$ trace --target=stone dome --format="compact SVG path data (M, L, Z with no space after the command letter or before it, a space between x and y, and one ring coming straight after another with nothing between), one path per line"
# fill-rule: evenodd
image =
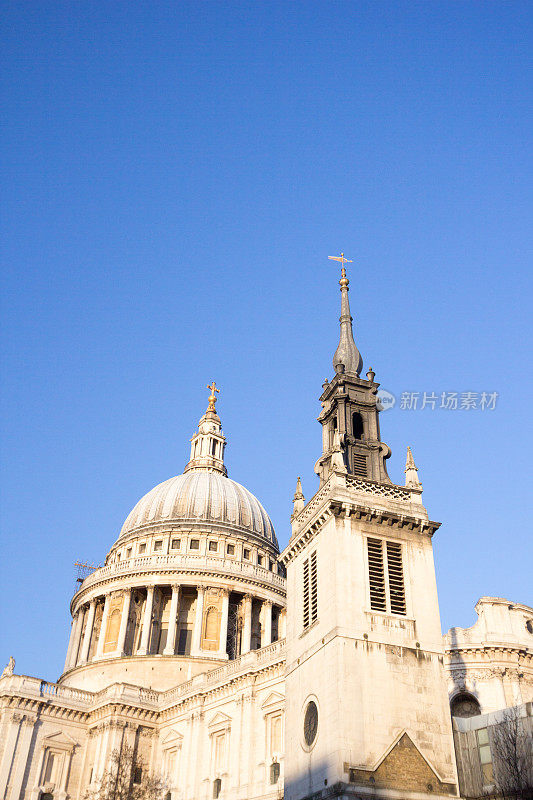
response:
M268 514L255 496L240 484L215 471L191 470L163 482L155 487L138 502L125 521L119 539L141 529L161 524L192 523L213 523L229 527L246 535L251 533L266 540L277 549L279 549L273 526Z

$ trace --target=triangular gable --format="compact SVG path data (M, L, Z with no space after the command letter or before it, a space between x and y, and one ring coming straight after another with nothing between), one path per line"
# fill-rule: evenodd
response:
M285 697L279 693L274 691L275 692L271 692L267 698L261 706L262 710L267 710L272 707L280 705L285 703Z
M216 727L228 727L231 723L231 718L225 714L219 711L208 724L209 729Z
M66 732L62 731L57 731L57 732L50 734L43 738L43 744L48 747L56 747L62 749L69 749L78 746L79 743Z
M162 745L181 744L184 736L174 729L171 729L162 740Z
M420 792L436 791L445 794L455 794L455 784L443 782L435 769L413 741L407 732L403 729L396 737L372 769L354 768L349 768L349 782L366 785L370 784L375 788Z

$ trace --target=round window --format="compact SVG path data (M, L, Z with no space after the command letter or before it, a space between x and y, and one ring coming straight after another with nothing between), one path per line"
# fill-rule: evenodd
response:
M533 633L533 621L529 620L526 623L526 628L529 633Z
M311 747L315 740L317 734L318 724L318 709L316 703L311 700L307 705L304 718L304 740L307 746Z

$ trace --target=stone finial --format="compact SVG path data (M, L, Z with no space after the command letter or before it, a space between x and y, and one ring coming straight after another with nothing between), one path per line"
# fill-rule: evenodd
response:
M367 373L367 378L370 382L374 383L375 373L372 368L373 367L370 367Z
M411 449L408 445L407 450L407 454L405 472L406 477L405 482L405 487L411 488L422 489L422 485L418 476L418 469L415 464Z
M302 511L305 506L305 499L302 490L301 479L299 476L297 479L296 489L293 500L293 516L298 515Z

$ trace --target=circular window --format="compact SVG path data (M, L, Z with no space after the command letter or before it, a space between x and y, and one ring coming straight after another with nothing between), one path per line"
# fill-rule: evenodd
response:
M526 628L527 630L530 634L533 633L533 622L532 620L528 620L526 623Z
M315 740L317 734L318 724L318 709L316 703L311 700L307 705L304 718L304 740L307 746L311 747Z

